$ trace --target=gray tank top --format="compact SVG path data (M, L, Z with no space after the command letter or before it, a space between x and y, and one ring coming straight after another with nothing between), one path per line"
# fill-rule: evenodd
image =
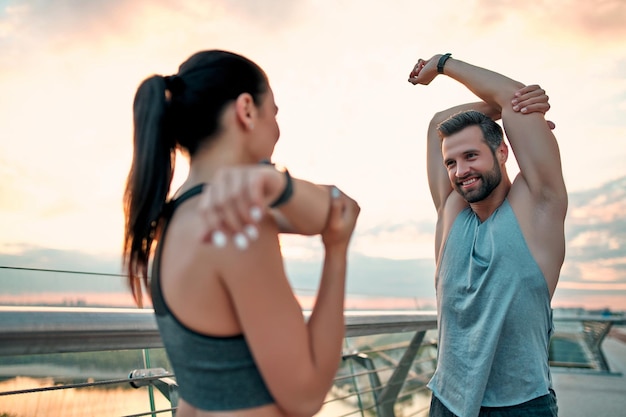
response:
M152 300L161 337L176 378L181 398L195 407L207 411L223 411L250 408L275 403L252 356L245 337L241 335L230 337L215 337L196 332L188 328L175 317L168 307L161 293L159 269L162 245L158 244L154 261L150 285ZM202 190L202 184L189 190L178 198L169 203L166 210L165 221L161 242L164 240L170 218L176 208L187 199L199 194Z
M473 417L478 415L481 406L495 407L516 405L549 393L551 381L548 359L548 347L553 328L549 291L543 273L530 253L510 203L506 200L483 224L470 208L463 210L455 220L445 244L436 276L436 286L439 340L437 368L428 386L436 397L452 412L461 417Z

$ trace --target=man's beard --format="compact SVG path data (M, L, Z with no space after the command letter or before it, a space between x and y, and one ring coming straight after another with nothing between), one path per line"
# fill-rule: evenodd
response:
M461 185L457 182L455 182L455 188L460 195L469 203L475 203L483 200L488 197L491 193L499 184L502 178L502 174L498 163L494 159L494 165L493 169L479 176L479 180L480 184L478 188L467 191L463 189Z

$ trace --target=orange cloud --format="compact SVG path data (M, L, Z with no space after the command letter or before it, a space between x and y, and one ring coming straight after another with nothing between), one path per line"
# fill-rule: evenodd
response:
M582 207L573 209L569 214L569 219L577 224L594 224L614 221L624 217L624 213L626 213L626 199L616 196L621 199L612 201L613 197L609 194L598 197Z
M479 0L476 7L472 8L475 14L473 18L477 27L493 27L507 21L508 17L515 16L521 18L527 30L531 31L535 34L547 33L557 38L571 40L575 37L585 44L594 43L599 45L600 40L604 43L623 43L623 39L626 34L626 3L621 0L588 1L584 2L575 0L546 0L529 3L493 0ZM468 13L465 7L462 12Z
M592 230L594 231L589 231L578 234L575 238L568 241L568 248L572 250L577 249L583 250L593 246L601 246L611 250L619 249L621 245L620 241L624 240L612 235L612 230Z
M604 282L600 283L586 282L576 282L560 281L557 288L564 289L578 290L595 291L626 291L626 283L608 283Z
M593 261L576 263L576 267L578 270L582 281L589 282L603 282L607 283L611 282L616 283L620 280L626 288L626 271L622 268L626 263L626 258L615 258L611 259L600 259Z

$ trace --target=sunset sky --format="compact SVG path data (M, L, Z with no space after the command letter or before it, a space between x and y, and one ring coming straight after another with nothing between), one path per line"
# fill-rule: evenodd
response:
M178 65L197 50L226 49L246 55L266 70L278 104L281 135L273 159L288 167L293 175L323 183L334 183L359 201L362 211L352 249L355 254L399 260L432 258L435 214L427 187L425 160L425 132L433 112L476 99L459 84L442 76L428 86L411 86L406 78L417 59L447 52L460 59L500 72L527 84L537 83L547 90L552 108L546 117L556 123L565 179L570 193L590 189L626 175L626 2L619 0L558 0L526 2L475 0L408 1L316 0L201 0L0 0L0 215L0 253L18 255L32 248L79 251L99 256L119 257L123 232L122 193L131 158L132 100L139 82L153 73L168 75L176 72ZM287 259L319 258L318 246L298 237L283 240ZM589 289L588 306L597 306L592 279L587 283L562 281L562 285ZM626 299L626 277L622 274L608 283ZM177 182L186 173L183 163L178 165ZM608 215L603 204L594 215ZM602 272L590 264L589 276ZM510 174L517 172L511 161Z

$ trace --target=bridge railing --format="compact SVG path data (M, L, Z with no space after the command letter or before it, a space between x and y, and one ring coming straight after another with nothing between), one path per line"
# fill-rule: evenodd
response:
M26 415L69 416L73 415L112 416L175 415L178 402L178 387L163 348L152 310L127 308L39 307L22 307L0 306L0 417ZM319 417L344 417L352 415L390 417L427 417L430 394L426 386L436 366L437 315L432 311L347 311L346 316L346 334L341 364ZM604 373L611 372L602 353L601 345L612 326L626 324L625 317L607 317L600 315L576 315L567 317L555 317L556 331L551 342L550 357L551 367Z
M116 416L175 415L178 399L176 382L164 352L152 310L115 308L37 307L0 307L0 377L7 380L26 379L26 385L0 387L0 416L18 415L14 407L30 407L26 412L53 416L55 407L61 410L58 415L84 415L85 407L90 407L90 415ZM319 416L377 415L383 417L406 416L426 416L430 395L425 385L436 368L436 316L434 312L403 311L347 311L346 316L346 335L341 365ZM98 390L105 391L110 398L100 405L94 400L82 399ZM131 407L129 398L138 390L143 390L143 408ZM126 409L123 403L130 403Z

